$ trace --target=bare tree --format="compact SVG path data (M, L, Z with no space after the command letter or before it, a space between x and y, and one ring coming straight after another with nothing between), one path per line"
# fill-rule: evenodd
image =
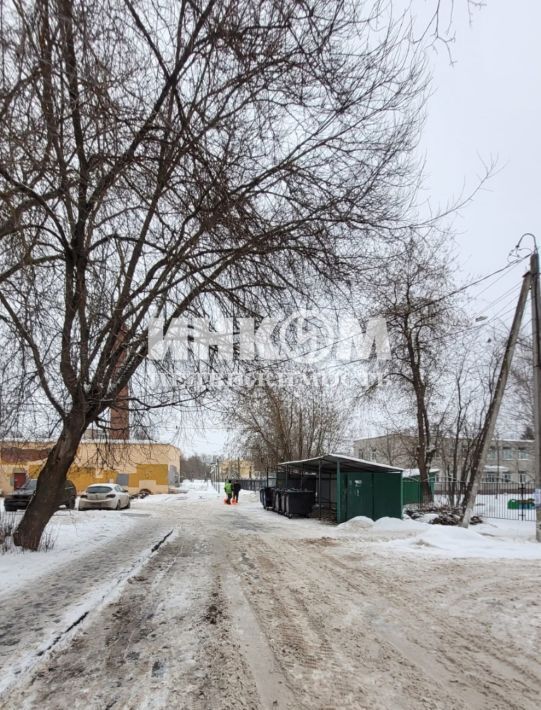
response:
M414 41L428 47L437 49L440 45L445 47L450 61L453 63L452 46L456 40L456 32L455 27L457 10L461 9L465 10L470 24L472 24L475 14L487 5L485 0L461 0L457 2L453 0L430 0L422 10L421 18L417 20L418 29L413 33ZM419 7L417 3L411 2L410 11L415 18L419 12Z
M406 240L400 253L381 276L374 275L366 288L375 309L386 319L393 354L384 377L396 384L409 399L411 419L415 422L415 459L420 475L423 500L432 500L428 474L442 434L442 415L445 392L443 376L447 364L446 349L449 337L459 328L460 316L455 299L448 295L452 292L450 272L451 256L445 246L444 237L411 237Z
M41 472L36 494L17 530L16 544L36 550L85 430L111 407L129 403L143 410L186 401L191 396L168 379L158 394L148 389L147 322L150 316L164 316L166 331L173 318L184 314L255 313L267 304L288 301L315 280L344 280L377 238L392 235L408 207L412 149L415 142L423 69L400 22L381 30L368 3L279 0L206 0L197 3L119 0L2 0L0 137L0 305L3 327L20 345L20 360L31 361L32 379L54 418L58 438Z
M521 436L533 439L534 411L533 351L531 336L521 335L518 339L510 371L509 381L503 406L508 418L512 419L513 426Z
M320 377L294 377L286 384L268 378L252 387L236 392L228 412L228 423L237 430L235 437L237 447L253 459L257 468L263 470L284 461L314 457L335 450L343 439L350 410L337 402L332 392L325 386Z
M496 380L502 351L502 343L495 333L488 339L479 335L484 332L475 327L459 338L454 346L455 358L449 357L448 361L452 375L447 403L442 419L442 435L439 453L443 462L445 489L452 506L459 504L470 483L475 453L478 447L483 425Z
M371 394L374 419L380 422L387 436L387 444L378 441L378 450L386 455L386 461L419 468L421 474L425 466L427 478L431 465L437 461L442 471L445 491L456 505L470 487L475 455L501 362L503 347L501 335L497 326L488 331L466 315L466 310L457 298L459 289L453 287L449 274L452 270L447 252L439 250L438 242L418 242L405 250L401 274L389 267L388 276L396 280L386 289L384 281L373 278L371 284L375 302L381 304L388 323L393 357L384 370L384 380L393 385L393 389L376 390ZM428 484L424 489L423 499L431 500Z
M181 455L180 464L180 476L191 479L204 479L208 478L210 471L210 465L204 462L200 456L195 454L186 458Z

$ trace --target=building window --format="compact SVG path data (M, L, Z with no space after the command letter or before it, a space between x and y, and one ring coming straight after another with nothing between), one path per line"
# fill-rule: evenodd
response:
M488 452L487 458L490 460L495 460L496 458L496 452L495 448L491 447Z
M528 472L524 471L519 471L519 482L521 483L525 483L529 482L530 478Z
M374 448L371 453L371 460L373 461L377 461L377 452Z
M509 472L506 472L502 473L502 481L505 483L509 483L511 480L511 475Z
M497 481L497 474L494 472L489 472L485 473L485 481L490 482L492 483Z
M503 460L512 460L513 458L513 449L510 447L504 447L503 450Z
M520 448L518 451L518 458L522 460L526 460L529 459L529 453L527 449Z

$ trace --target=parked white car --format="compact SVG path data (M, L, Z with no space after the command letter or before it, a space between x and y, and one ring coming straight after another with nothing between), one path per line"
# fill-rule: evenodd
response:
M88 487L85 492L80 496L79 503L79 511L94 509L112 509L119 510L123 508L130 508L130 494L117 484L95 484Z

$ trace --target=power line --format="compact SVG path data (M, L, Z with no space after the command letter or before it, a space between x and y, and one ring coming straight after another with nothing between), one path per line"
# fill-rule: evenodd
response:
M504 272L520 263L529 257L529 255L517 259L494 271L444 295L435 299L425 301L418 307L411 310L411 314L430 306L439 303L481 283L497 275L503 274ZM294 358L289 357L274 361L266 365L260 365L252 372L259 372L285 363L295 362ZM328 343L310 351L310 354L314 354L328 348ZM343 342L350 339L352 335L349 335L334 341L333 345Z
M422 304L421 308L440 302L472 287L506 271L529 257L522 257L491 273L473 281L437 299L431 301L427 301ZM445 340L452 337L456 337L467 332L484 327L499 317L501 317L515 310L514 306L503 314L501 309L486 322L481 325L471 325L460 330L449 333L443 336L431 338L432 342ZM265 365L259 363L256 368L244 374L247 376L253 375L287 363L296 362L295 358L288 357L280 360L273 361ZM344 362L334 363L325 367L318 367L315 373L316 374L341 367L346 367L361 361L362 360L351 360ZM488 305L489 309L504 298L511 292L517 290L517 286L513 286ZM326 344L310 351L310 355L330 347ZM350 339L352 335L349 335L334 341L333 346L339 343ZM229 376L229 373L219 379L225 382ZM503 308L506 309L511 302L504 304ZM412 309L411 314L421 309ZM500 280L498 278L495 283Z
M481 283L494 276L503 273L503 272L528 258L529 257L523 257L507 264L507 265L489 274L450 292L438 298L426 301L417 308L410 311L410 313L413 313L423 309L430 305L434 305L441 302L470 288Z
M508 297L509 295L513 294L513 298L516 299L517 296L520 289L520 285L515 284L492 301L488 301L484 308L477 314L480 316L497 304Z
M502 272L499 276L493 283L488 285L477 294L478 297L484 293L493 286L504 278L505 274L503 271ZM524 257L522 258L514 261L509 264L509 268L517 265L521 263L521 261L522 261L528 257Z

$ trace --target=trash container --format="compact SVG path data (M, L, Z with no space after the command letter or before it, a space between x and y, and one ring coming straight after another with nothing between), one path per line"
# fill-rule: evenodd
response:
M535 509L535 500L532 498L527 498L525 499L510 499L507 505L508 509L520 510L529 509Z
M308 517L310 514L315 503L315 495L313 491L297 490L288 490L285 497L285 501L283 513L290 518L294 515L299 516Z
M262 506L266 509L273 508L273 495L274 487L264 487L260 489L260 499Z

